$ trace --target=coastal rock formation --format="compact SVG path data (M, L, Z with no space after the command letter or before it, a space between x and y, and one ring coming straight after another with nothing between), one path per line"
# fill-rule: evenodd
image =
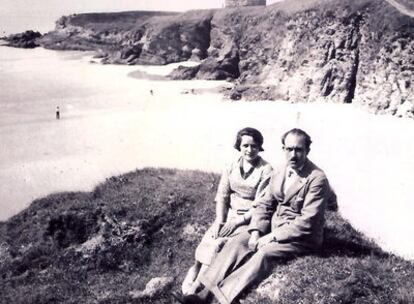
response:
M41 41L42 47L61 50L67 49L76 50L96 50L103 58L103 62L108 63L135 64L152 64L159 65L191 59L200 60L206 57L206 51L209 46L210 21L214 12L206 10L197 13L191 12L181 14L165 12L137 12L90 14L81 14L61 17L56 23L56 31L45 34Z
M291 102L312 102L318 100L343 103L351 103L368 108L376 113L386 113L399 116L414 117L414 91L413 80L414 60L412 54L414 50L414 19L402 13L384 0L342 1L292 0L277 3L266 7L262 6L231 8L216 10L190 11L182 14L172 13L138 12L111 14L86 14L63 17L57 22L56 30L41 38L40 43L46 48L98 50L105 63L142 64L163 64L188 60L201 61L198 67L180 68L171 74L171 79L185 79L232 80L236 86L226 94L231 98L253 100L261 99L284 100Z
M41 33L30 30L24 32L16 34L13 34L6 37L1 38L8 43L6 45L14 47L23 48L34 48L39 46L37 39L41 37Z

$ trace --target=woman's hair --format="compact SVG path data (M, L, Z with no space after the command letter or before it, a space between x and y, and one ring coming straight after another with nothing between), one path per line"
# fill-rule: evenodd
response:
M245 135L250 136L252 137L254 141L259 147L260 152L261 151L265 151L264 150L262 146L264 141L262 134L258 130L254 128L247 127L238 131L235 142L234 147L236 150L240 151L241 138Z

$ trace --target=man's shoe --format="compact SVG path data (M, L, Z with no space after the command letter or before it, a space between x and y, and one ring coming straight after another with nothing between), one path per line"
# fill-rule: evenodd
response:
M182 293L174 291L172 291L171 294L175 300L179 302L180 303L185 304L185 302L184 295Z
M184 297L186 302L184 303L187 304L205 304L206 302L202 300L199 296L195 295L188 295Z

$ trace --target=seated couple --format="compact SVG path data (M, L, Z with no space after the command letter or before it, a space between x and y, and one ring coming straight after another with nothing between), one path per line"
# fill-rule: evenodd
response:
M322 246L325 208L332 192L325 175L322 170L312 163L307 156L310 150L311 137L301 129L293 129L282 135L282 144L287 163L281 168L273 170L269 164L259 156L263 143L263 137L257 129L245 128L238 132L234 148L240 151L240 157L224 171L219 184L216 199L216 219L204 236L195 253L196 262L189 270L182 285L182 295L172 294L180 303L207 303L213 295L222 304L230 304L249 285L262 279L268 275L271 269L272 261L317 251Z

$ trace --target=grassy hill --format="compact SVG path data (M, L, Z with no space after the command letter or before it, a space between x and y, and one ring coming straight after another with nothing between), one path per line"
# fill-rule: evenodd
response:
M219 176L197 171L184 171L165 169L144 169L116 177L112 177L89 193L77 192L53 194L33 202L30 207L0 225L0 303L173 303L169 291L178 289L188 267L192 264L194 251L204 232L214 217L214 198ZM272 275L262 283L244 294L244 303L396 303L403 304L414 303L414 263L385 252L353 228L336 211L328 211L324 249L320 255L302 257L276 264ZM154 278L163 278L167 281L156 293L145 292L147 283Z

